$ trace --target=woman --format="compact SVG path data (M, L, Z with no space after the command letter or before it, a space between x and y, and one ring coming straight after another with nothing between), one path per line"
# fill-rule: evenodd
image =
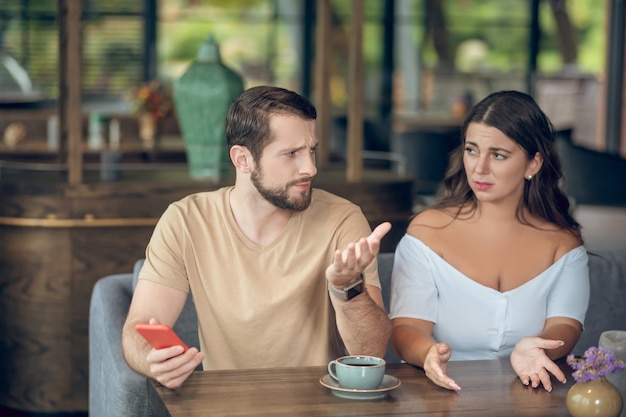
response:
M462 128L462 146L452 153L442 195L437 203L414 217L396 250L392 282L390 313L393 325L392 344L397 354L407 362L423 367L426 376L438 385L451 390L460 390L458 384L445 373L448 360L472 360L510 357L511 364L523 384L537 388L541 383L548 392L552 389L550 373L563 383L566 377L553 361L568 354L579 339L589 300L588 260L578 224L569 213L569 202L561 187L562 169L554 147L555 132L552 124L530 96L516 91L504 91L491 94L471 109Z

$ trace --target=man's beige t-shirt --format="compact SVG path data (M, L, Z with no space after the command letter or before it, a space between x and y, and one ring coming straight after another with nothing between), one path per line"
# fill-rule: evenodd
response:
M230 210L229 197L232 187L226 187L216 191L194 194L170 205L158 223L146 251L146 260L139 277L192 293L198 317L200 348L205 354L204 370L321 365L345 353L337 329L325 279L325 270L332 261L335 249L344 249L349 243L369 235L370 227L359 207L346 200L319 189L313 189L311 206L302 212L294 212L281 234L268 245L260 246L252 242L240 231ZM366 284L380 287L375 261L366 271Z

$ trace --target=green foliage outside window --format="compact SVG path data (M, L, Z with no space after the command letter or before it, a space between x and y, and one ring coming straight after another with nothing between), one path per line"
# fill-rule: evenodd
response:
M295 0L158 0L157 58L159 78L171 79L180 75L195 56L199 46L211 32L220 43L224 62L245 76L246 84L273 83L297 89L302 63L298 33L303 14ZM456 71L462 73L525 73L528 63L529 0L442 0L448 49L453 58ZM119 95L143 81L143 0L91 0L84 2L84 63L83 84L86 93ZM58 68L58 39L56 21L57 0L8 0L0 4L0 29L5 53L9 53L26 68L34 83L53 97L57 94ZM578 51L576 63L580 72L601 77L605 66L606 32L606 0L566 0L569 16L575 28ZM441 65L440 57L427 30L426 7L432 0L407 0L409 13L396 19L395 25L410 25L412 39L418 51L420 67L437 69ZM382 26L383 2L379 0L366 0L363 51L366 80L376 79L380 70L382 53ZM538 60L539 72L546 74L556 73L563 67L555 23L548 1L542 1L540 14L542 35ZM333 70L339 83L347 76L347 41L350 29L350 12L352 0L332 0L334 30L333 37L344 40L334 47Z

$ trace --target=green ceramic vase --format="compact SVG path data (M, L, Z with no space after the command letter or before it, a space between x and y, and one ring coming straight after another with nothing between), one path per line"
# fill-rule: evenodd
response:
M589 417L593 416L602 417L618 417L621 412L623 404L623 400L620 393L614 385L604 377L601 377L593 381L575 383L568 392L566 400L566 405L568 410L572 417Z
M192 62L184 74L173 82L173 92L176 111L185 146L190 177L194 179L207 179L217 182L231 167L225 136L225 118L231 103L244 90L243 79L234 71L222 64L218 45L211 34L208 39L200 46L196 60Z

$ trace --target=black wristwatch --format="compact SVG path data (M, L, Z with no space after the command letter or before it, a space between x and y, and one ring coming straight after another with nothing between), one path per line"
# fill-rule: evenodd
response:
M360 274L358 278L354 281L345 286L343 289L338 289L329 282L328 285L330 293L339 299L346 301L350 300L363 292L365 288L364 279L363 274Z

